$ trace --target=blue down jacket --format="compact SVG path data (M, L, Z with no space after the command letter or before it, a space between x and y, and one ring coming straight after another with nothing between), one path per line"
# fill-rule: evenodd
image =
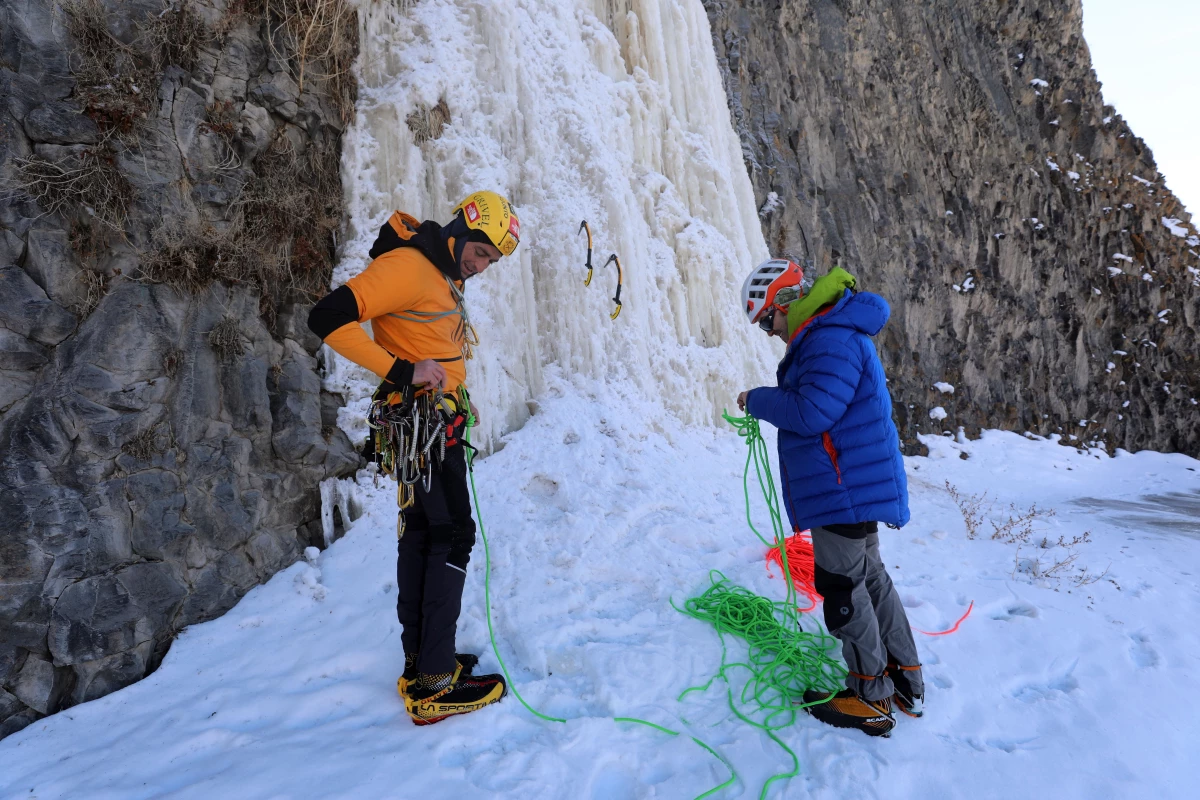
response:
M795 335L777 371L778 386L753 389L746 400L748 413L779 428L778 447L786 505L792 525L801 530L824 525L875 521L903 526L909 519L907 483L883 368L870 338L881 330L891 314L887 302L876 294L846 290L840 300L825 314L814 318Z

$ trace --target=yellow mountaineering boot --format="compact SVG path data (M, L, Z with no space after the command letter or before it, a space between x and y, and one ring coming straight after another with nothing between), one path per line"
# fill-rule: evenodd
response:
M460 663L453 673L430 674L422 673L407 687L408 691L403 696L406 710L416 725L430 725L452 716L473 712L498 701L506 695L506 685L502 675L472 676L464 673Z
M406 665L402 676L398 679L397 686L398 693L403 697L407 692L408 688L416 679L419 674L416 667L417 656L406 656ZM478 664L479 659L477 655L469 653L455 653L455 659L464 675L472 675L474 669Z

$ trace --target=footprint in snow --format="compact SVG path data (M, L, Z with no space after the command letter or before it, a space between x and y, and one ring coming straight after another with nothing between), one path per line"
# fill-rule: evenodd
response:
M1026 601L1013 599L1004 602L994 607L987 612L991 619L1003 621L1009 621L1018 617L1037 618L1039 614L1037 607Z
M1157 667L1160 662L1160 658L1155 648L1151 645L1149 636L1143 633L1134 633L1129 636L1132 641L1130 648L1130 655L1135 664L1140 668L1150 668Z
M1065 695L1079 688L1079 681L1074 677L1073 672L1078 663L1078 659L1073 659L1066 668L1047 672L1042 678L1017 685L1010 693L1014 698L1023 702L1030 703L1052 699L1061 694Z
M1001 750L1007 753L1011 753L1021 750L1035 749L1028 746L1039 737L1015 738L993 737L985 740L986 745L992 748Z
M550 498L557 494L559 490L559 485L557 481L548 477L539 474L534 476L526 486L524 490L527 495L545 500Z

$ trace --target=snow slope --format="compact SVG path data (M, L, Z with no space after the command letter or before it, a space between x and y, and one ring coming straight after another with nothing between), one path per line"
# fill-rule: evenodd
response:
M661 413L582 378L565 379L551 370L536 415L476 470L484 523L492 541L494 619L502 652L522 693L539 709L571 720L564 725L539 721L510 697L495 707L423 730L410 725L393 688L403 657L394 609L394 497L390 486L359 486L367 514L311 564L299 563L252 592L224 618L185 630L156 674L118 693L47 718L0 743L0 797L307 797L688 798L725 780L725 768L689 740L611 721L615 714L641 717L693 734L723 753L742 778L719 797L756 797L763 781L789 764L779 747L729 714L722 686L677 702L681 690L709 679L720 660L716 633L669 607L704 589L711 568L758 592L779 598L784 586L766 575L762 548L744 525L740 480L745 449L734 434L705 427L647 425ZM929 682L928 711L922 720L903 718L889 741L824 727L805 715L781 736L801 756L800 776L772 791L772 798L1192 797L1189 753L1200 729L1185 700L1194 686L1199 636L1200 463L1181 456L1146 453L1109 458L990 431L977 443L930 437L931 457L908 459L915 522L882 535L885 558L915 627L939 631L975 602L974 612L953 636L917 638ZM1105 578L1080 588L1070 580L1038 582L1015 570L1016 547L981 537L971 541L943 483L948 479L962 492L991 492L998 520L1009 502L1057 510L1041 529L1051 538L1091 531L1092 542L1079 548L1079 565ZM458 646L483 654L483 667L494 670L482 604L482 550L471 565Z

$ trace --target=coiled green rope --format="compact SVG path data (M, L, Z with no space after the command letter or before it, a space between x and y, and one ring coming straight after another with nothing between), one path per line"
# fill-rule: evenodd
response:
M845 686L846 669L837 658L839 642L818 626L816 633L803 630L794 586L788 580L785 601L770 601L730 582L721 572L710 572L711 586L701 595L688 600L680 612L713 625L722 640L722 661L717 673L705 685L688 688L680 696L680 700L691 692L707 690L718 678L726 682L730 710L740 719L766 733L791 757L792 770L774 775L764 783L759 796L764 799L772 783L798 775L799 758L774 732L794 724L797 712L814 703L803 703L805 690L817 690L831 696ZM785 576L789 574L785 544L785 529L767 451L757 420L750 416L732 417L726 413L724 417L747 442L748 452L743 479L748 524L765 546L780 546ZM752 464L770 515L774 541L768 541L754 525L751 515L749 476ZM729 662L724 635L734 634L747 642L749 649L746 662ZM730 671L745 669L750 673L736 702L730 682Z

